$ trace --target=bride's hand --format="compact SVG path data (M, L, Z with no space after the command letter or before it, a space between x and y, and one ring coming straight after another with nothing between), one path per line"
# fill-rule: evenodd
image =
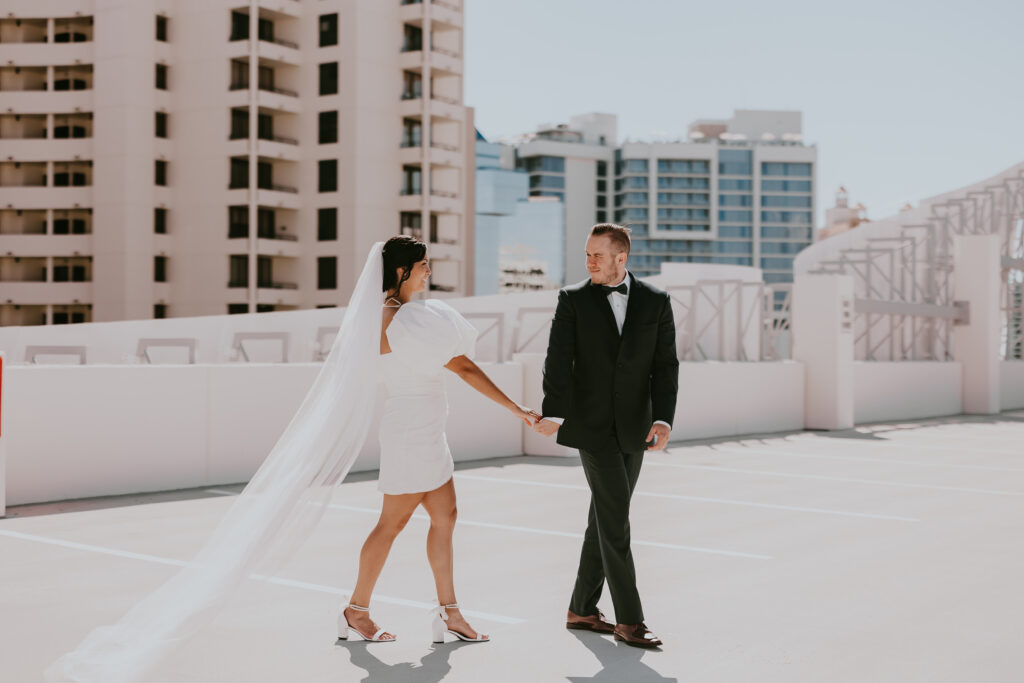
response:
M512 412L528 426L532 428L534 423L543 418L537 412L516 404L516 408Z

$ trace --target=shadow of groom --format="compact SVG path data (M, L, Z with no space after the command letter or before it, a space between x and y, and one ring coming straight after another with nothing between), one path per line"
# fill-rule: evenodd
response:
M417 665L412 662L386 663L370 652L370 648L381 646L377 644L369 644L362 640L350 643L339 640L336 645L344 645L349 652L351 663L367 672L367 676L361 681L377 683L440 683L452 670L449 661L450 654L461 647L473 644L461 641L449 644L435 644L431 646L431 651L422 658Z
M596 656L603 668L591 677L577 676L568 676L567 680L573 683L621 683L625 681L632 683L678 683L678 679L673 677L665 677L640 660L646 655L659 652L661 649L647 650L622 644L614 640L597 634L579 631L570 632L575 637Z

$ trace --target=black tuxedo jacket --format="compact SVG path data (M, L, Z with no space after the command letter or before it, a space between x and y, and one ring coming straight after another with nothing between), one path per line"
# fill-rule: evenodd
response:
M557 434L557 443L595 453L618 451L636 452L645 450L645 440L654 421L673 423L678 387L678 363L675 340L675 327L669 294L629 275L630 283L626 314L621 337L606 292L589 280L561 289L551 329L543 377L544 400L542 408L544 416L561 417L565 419Z

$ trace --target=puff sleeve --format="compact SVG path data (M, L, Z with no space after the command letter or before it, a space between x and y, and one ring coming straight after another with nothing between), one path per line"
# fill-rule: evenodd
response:
M473 356L478 332L465 318L449 305L435 298L422 301L410 302L402 306L395 315L386 332L391 350L413 364L444 365L454 357L461 355Z

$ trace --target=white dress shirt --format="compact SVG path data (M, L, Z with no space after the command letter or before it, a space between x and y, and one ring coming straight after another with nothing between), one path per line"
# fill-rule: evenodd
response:
M607 295L615 320L620 336L621 336L626 315L630 286L630 278L627 270L622 280L611 286L617 287L625 282L627 290L625 294L613 291ZM545 417L544 419L554 422L560 425L564 422L564 418L560 417ZM654 424L661 424L671 429L668 423L659 420L654 422Z

